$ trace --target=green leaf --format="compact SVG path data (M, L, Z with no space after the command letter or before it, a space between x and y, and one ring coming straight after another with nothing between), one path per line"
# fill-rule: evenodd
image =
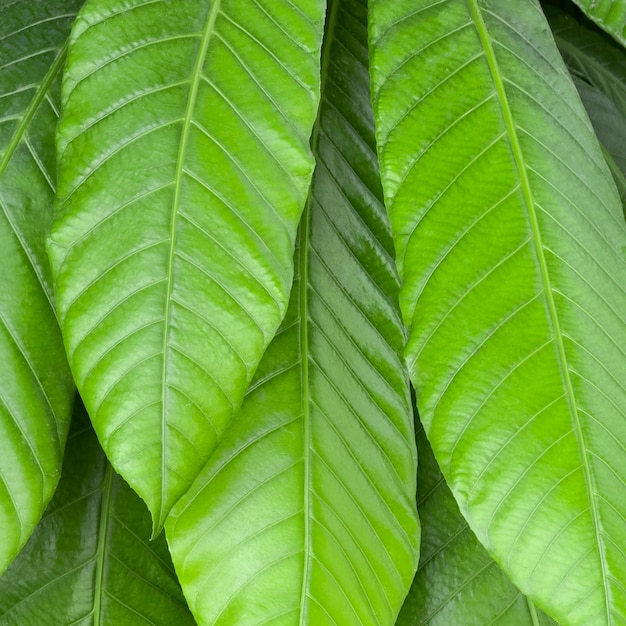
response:
M454 626L464 624L486 626L554 626L555 622L540 611L514 587L507 576L490 557L466 523L451 492L447 486L422 428L418 428L416 433L419 461L417 479L417 498L422 534L420 564L411 588L395 626Z
M158 531L173 503L186 491L221 437L241 401L261 357L285 314L293 271L292 258L298 221L306 199L313 163L308 140L318 104L320 47L323 28L324 0L297 0L275 3L246 0L91 0L85 5L73 29L63 87L63 114L58 135L60 162L58 209L49 247L63 332L74 376L103 447L114 466L148 504Z
M0 626L138 625L190 626L195 623L185 603L173 569L164 536L149 543L151 528L150 517L143 503L112 469L100 447L81 403L77 402L68 443L61 481L49 508L24 549L0 580Z
M589 18L623 45L626 46L626 0L573 0L577 4Z
M591 120L597 136L602 145L604 157L608 165L621 198L624 211L626 216L626 119L609 98L603 93L582 80L575 78L574 82L582 101Z
M546 14L559 50L570 72L592 85L609 97L621 113L626 116L626 51L601 33L585 26L572 17L550 7L545 7Z
M190 491L174 508L165 528L176 568L191 610L200 624L215 626L271 624L357 625L392 625L416 570L419 536L415 505L416 458L408 382L400 357L404 339L397 303L397 282L392 255L393 247L383 205L374 145L374 130L368 86L366 12L365 1L331 2L324 53L323 101L313 144L318 163L299 236L294 287L287 319L262 360L257 376L232 427Z
M50 222L55 182L54 133L59 106L58 89L66 39L79 2L63 0L33 3L24 1L0 3L0 248L3 252L0 279L0 484L0 574L5 569L28 539L53 494L58 481L73 399L75 393L54 311L49 266L45 251L45 235Z
M558 47L573 77L580 96L604 150L604 155L619 192L626 216L626 151L624 147L626 136L626 52L607 37L586 27L570 16L547 6L545 11Z
M556 619L572 625L626 624L626 447L626 354L623 341L626 328L626 227L619 198L586 115L536 2L373 0L371 11L372 72L379 155L402 283L401 308L410 333L406 354L424 427L443 472L471 528L519 588Z

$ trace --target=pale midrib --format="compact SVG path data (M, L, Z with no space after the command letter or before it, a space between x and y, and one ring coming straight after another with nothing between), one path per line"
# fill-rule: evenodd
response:
M313 199L311 189L301 219L300 232L299 269L300 276L299 293L300 344L303 421L304 471L303 485L304 539L304 562L300 606L299 625L304 626L309 625L308 606L308 594L311 576L312 554L312 536L311 529L312 509L311 504L312 476L311 465L312 451L309 374L308 306L308 273L311 206ZM326 32L321 52L320 91L320 103L311 138L311 146L314 154L316 154L319 138L320 120L331 57L330 50L334 38L338 5L338 0L328 0Z
M532 191L523 153L517 132L515 123L491 40L477 0L466 0L482 44L497 94L521 183L521 187L530 220L537 258L541 270L542 280L554 333L558 356L558 361L568 405L581 449L581 458L586 488L591 510L602 573L602 581L606 604L607 626L612 623L607 575L607 565L600 535L597 507L594 497L593 483L575 395L570 375L563 337L553 292Z
M106 461L105 475L103 481L102 496L98 532L98 540L96 552L97 557L94 587L94 604L93 613L94 619L93 626L106 626L102 618L102 597L104 592L103 587L104 574L109 527L113 476L113 472L111 464Z
M533 602L526 596L526 600L533 626L540 626L539 618L537 612L537 610Z
M58 73L62 69L67 49L67 42L60 49L53 63L37 89L35 94L24 113L20 122L9 142L5 153L0 163L0 176L2 176L15 151L21 142L24 135L34 116L39 108Z
M166 475L166 407L167 395L168 349L170 334L170 323L173 287L173 271L177 240L177 227L181 198L182 181L184 172L184 164L200 80L216 19L220 9L220 0L214 0L208 13L198 52L190 81L190 88L186 111L182 123L182 131L177 159L174 183L174 194L170 227L170 246L168 258L168 271L167 280L168 288L165 306L163 346L163 361L161 391L162 418L161 423L161 496L158 519L153 526L153 532L155 536L164 523L164 511Z
M299 267L300 279L299 286L300 352L301 381L302 389L303 441L303 449L304 469L303 474L304 556L304 561L302 587L301 591L299 624L303 626L308 624L308 603L307 599L311 573L311 518L312 514L311 503L311 447L312 443L310 417L309 363L308 354L309 349L308 338L308 244L311 197L308 198L301 220L300 234Z
M61 48L37 89L33 98L26 109L18 126L13 134L0 163L0 177L2 177L22 140L29 126L44 100L53 82L63 67L68 45L66 41ZM49 286L43 276L32 254L17 227L4 207L4 203L0 202L3 211L8 222L31 265L33 270L41 285L55 317L57 313Z

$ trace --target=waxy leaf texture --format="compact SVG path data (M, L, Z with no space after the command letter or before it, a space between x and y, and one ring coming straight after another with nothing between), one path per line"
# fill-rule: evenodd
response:
M502 2L498 0L373 0L370 13L371 67L383 185L395 240L402 286L401 307L409 332L406 356L423 424L439 464L471 528L521 591L558 620L573 625L626 624L626 446L626 349L626 230L620 200L593 131L537 2Z
M0 580L0 626L146 626L191 626L195 623L187 607L175 575L164 536L150 542L151 520L143 502L113 470L100 447L82 404L78 400L72 421L59 488L27 545Z
M325 6L322 0L298 0L279 4L247 0L96 0L87 2L73 26L63 84L63 114L58 133L60 175L57 213L49 246L61 324L74 377L106 453L115 467L148 504L158 531L172 505L186 491L218 443L241 402L264 351L284 317L292 281L296 230L305 202L313 166L308 141L319 101L319 58Z
M165 528L173 560L192 612L200 624L215 626L292 625L393 626L417 566L419 533L415 502L416 457L408 380L401 356L405 338L399 315L397 278L393 261L393 246L384 209L376 159L367 67L366 2L344 1L330 4L323 60L322 104L313 142L317 166L299 234L295 279L288 316L264 357L239 415L189 493L174 508Z

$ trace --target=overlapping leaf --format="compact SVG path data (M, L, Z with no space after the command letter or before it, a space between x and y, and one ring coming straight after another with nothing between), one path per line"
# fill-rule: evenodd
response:
M184 493L206 461L240 403L261 356L284 316L293 274L292 257L297 226L313 169L308 140L318 104L319 50L323 30L324 0L269 1L265 0L89 0L73 28L63 89L63 114L57 139L60 157L59 212L52 231L50 250L61 322L72 369L98 435L112 463L146 501L158 529L172 504Z
M606 159L621 197L624 210L626 214L626 141L626 51L610 40L580 23L571 16L558 11L551 7L546 7L546 14L559 49L570 71L574 77L579 94L605 152Z
M355 625L393 625L415 570L419 537L415 507L415 451L408 382L400 357L404 339L397 308L397 281L392 258L393 247L383 206L376 159L367 69L366 3L344 0L330 3L324 58L324 96L313 145L318 163L300 231L296 263L297 273L288 316L262 361L255 380L232 427L189 493L174 508L166 530L176 569L192 611L200 624L215 626L271 624Z
M78 0L38 2L19 1L0 3L0 244L2 251L2 267L0 271L0 539L0 573L4 570L29 537L52 495L58 481L74 392L54 311L49 266L45 251L46 230L50 222L55 183L54 133L59 107L58 90L66 40L72 19L81 4Z
M141 626L147 624L166 626L191 626L195 623L187 607L174 572L164 536L150 543L151 522L144 504L112 469L101 449L82 405L77 403L59 487L45 515L24 549L0 580L0 625L5 626L91 626L106 625Z
M602 146L604 155L621 198L623 207L626 215L626 118L606 95L594 87L579 79L575 78L575 83L579 94L592 123L597 136Z
M626 45L626 0L573 0L584 12L587 16L623 45Z
M570 71L598 89L611 99L620 112L626 116L626 51L609 38L584 25L570 15L557 10L553 7L547 6L545 11L557 45Z
M463 518L438 466L422 428L418 428L416 437L419 457L417 498L422 536L419 567L408 596L399 615L396 626L454 626L458 625L503 626L555 626L555 622L540 611L514 587L507 576L489 556Z
M626 389L626 349L626 231L619 199L592 130L536 1L510 3L492 0L373 0L371 17L372 69L381 169L403 283L401 305L410 333L406 353L424 425L434 452L469 524L519 588L560 621L588 626L626 624Z

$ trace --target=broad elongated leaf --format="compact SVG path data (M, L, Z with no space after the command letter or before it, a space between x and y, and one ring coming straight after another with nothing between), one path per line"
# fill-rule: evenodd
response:
M443 472L471 528L520 589L561 622L586 625L626 623L626 400L626 350L626 231L619 199L590 125L536 2L374 0L371 15L372 67L378 143L383 180L402 280L401 307L410 332L406 353L424 426Z
M58 481L74 390L54 312L49 266L45 251L46 230L50 222L55 182L54 132L59 106L58 90L66 40L71 22L81 2L63 0L32 3L21 0L16 2L0 2L0 245L2 252L2 266L0 270L0 490L0 573L4 570L28 538L53 494Z
M278 3L258 0L89 0L73 28L63 86L64 109L57 140L60 154L59 210L49 246L62 327L73 372L98 435L111 462L147 503L158 529L172 504L184 493L208 458L240 403L261 356L284 316L292 280L295 234L313 168L308 141L318 102L319 50L323 28L324 0L296 0Z
M454 626L458 625L495 626L554 626L555 622L539 610L515 588L507 576L489 556L463 518L438 466L422 427L416 433L419 460L417 486L417 498L422 536L419 567L409 593L398 618L396 626Z
M149 542L151 528L150 517L141 500L112 469L100 447L81 402L77 402L59 487L46 513L24 549L0 579L0 625L5 626L78 626L99 625L142 626L146 624L190 626L195 623L185 603L173 569L164 536Z
M295 624L356 626L393 624L416 568L419 536L415 508L415 454L408 382L400 357L404 338L397 308L397 282L392 257L392 244L381 199L368 88L365 2L331 2L325 46L323 101L314 144L318 162L308 206L303 217L296 260L297 274L287 318L263 359L253 385L232 427L189 493L173 509L166 531L176 569L193 613L200 624L208 626Z
M623 45L626 45L626 0L573 0L587 16Z

